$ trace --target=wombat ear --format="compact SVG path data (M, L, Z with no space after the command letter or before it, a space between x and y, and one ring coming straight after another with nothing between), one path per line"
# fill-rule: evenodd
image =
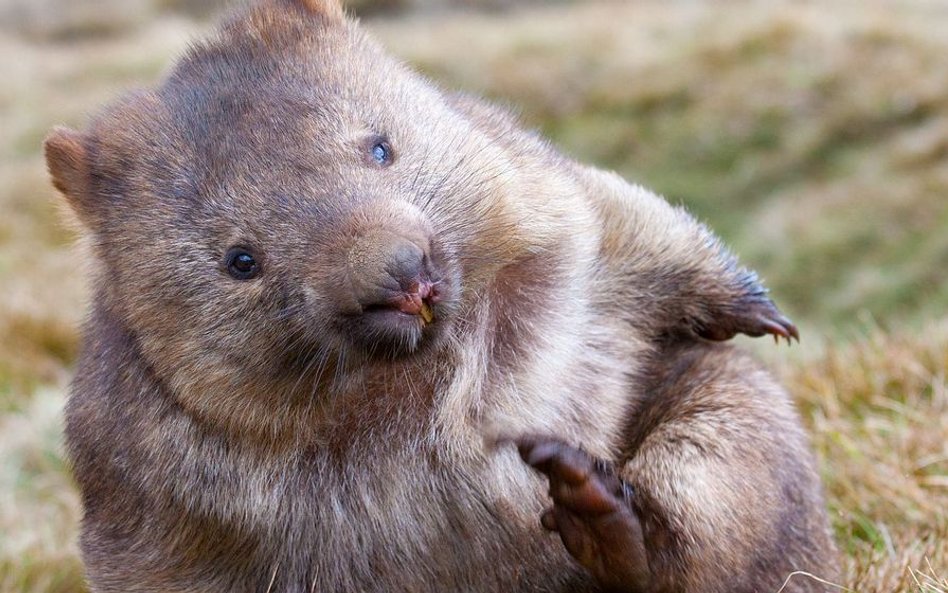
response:
M74 211L85 222L88 218L90 168L85 134L65 127L55 127L44 140L44 149L47 166L53 184L65 197Z
M344 19L345 12L342 5L341 0L290 0L294 3L308 11L325 16L332 20L340 21Z

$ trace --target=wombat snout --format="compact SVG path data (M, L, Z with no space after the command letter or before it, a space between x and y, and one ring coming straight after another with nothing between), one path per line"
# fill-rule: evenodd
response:
M429 241L418 237L409 237L383 231L364 236L358 240L349 252L349 266L348 273L353 289L353 296L362 308L363 313L391 311L411 315L419 315L426 324L432 321L432 307L440 301L440 276L430 256Z
M350 245L346 257L347 300L356 305L348 315L348 337L367 351L396 355L409 353L434 338L437 329L448 317L451 282L447 281L445 267L428 233L421 224L400 220L398 224L388 224L363 231Z

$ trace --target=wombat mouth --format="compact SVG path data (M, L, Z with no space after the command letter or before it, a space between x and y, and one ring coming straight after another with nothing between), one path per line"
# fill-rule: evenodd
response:
M436 342L450 313L451 305L446 300L450 291L441 279L420 278L406 285L404 289L389 291L377 301L364 304L360 314L346 316L346 333L349 339L370 356L390 359L404 357L427 349Z
M363 306L363 313L391 310L405 315L419 317L425 326L434 320L434 308L442 299L440 280L431 280L424 277L410 280L405 289L394 290L385 298L381 302L371 303Z

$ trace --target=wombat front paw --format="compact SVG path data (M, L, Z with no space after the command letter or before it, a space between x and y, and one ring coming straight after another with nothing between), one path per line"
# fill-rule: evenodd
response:
M769 334L774 336L775 342L784 337L790 345L793 338L799 342L799 332L794 323L780 312L774 303L769 299L764 297L743 302L734 310L719 315L697 328L697 334L704 338L717 341L723 341L728 340L740 333L753 337L757 337Z
M633 494L630 486L618 478L611 463L601 461L574 447L553 439L537 437L524 437L516 441L521 458L528 464L548 477L550 486L549 491L553 504L541 517L542 527L558 533L569 553L596 578L599 583L609 591L633 592L646 590L650 577L640 521L630 502Z

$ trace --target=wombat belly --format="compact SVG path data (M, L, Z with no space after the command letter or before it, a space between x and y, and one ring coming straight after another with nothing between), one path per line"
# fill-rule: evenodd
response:
M135 591L139 590L315 593L319 592L513 592L596 591L585 572L568 555L557 535L543 531L537 519L543 506L543 488L530 476L497 476L494 470L472 477L449 467L434 471L412 467L396 474L352 470L348 476L292 475L273 487L283 494L273 508L260 510L268 519L254 526L240 523L240 516L224 521L182 509L169 514L166 501L151 500L140 512L147 516L148 527L137 534L137 544L110 539L105 525L100 532L94 522L87 523L84 537L91 580L96 591ZM233 491L231 503L235 508L248 505L232 498L240 493ZM491 480L506 480L503 488L491 488Z
M385 487L366 483L362 492L331 494L309 520L309 527L297 535L309 541L286 540L280 554L294 574L282 591L406 591L539 592L596 590L584 572L566 552L557 535L542 530L537 519L543 500L532 483L521 488L522 500L496 496L496 492L486 491L457 476L437 481L433 472L409 492L394 494Z

